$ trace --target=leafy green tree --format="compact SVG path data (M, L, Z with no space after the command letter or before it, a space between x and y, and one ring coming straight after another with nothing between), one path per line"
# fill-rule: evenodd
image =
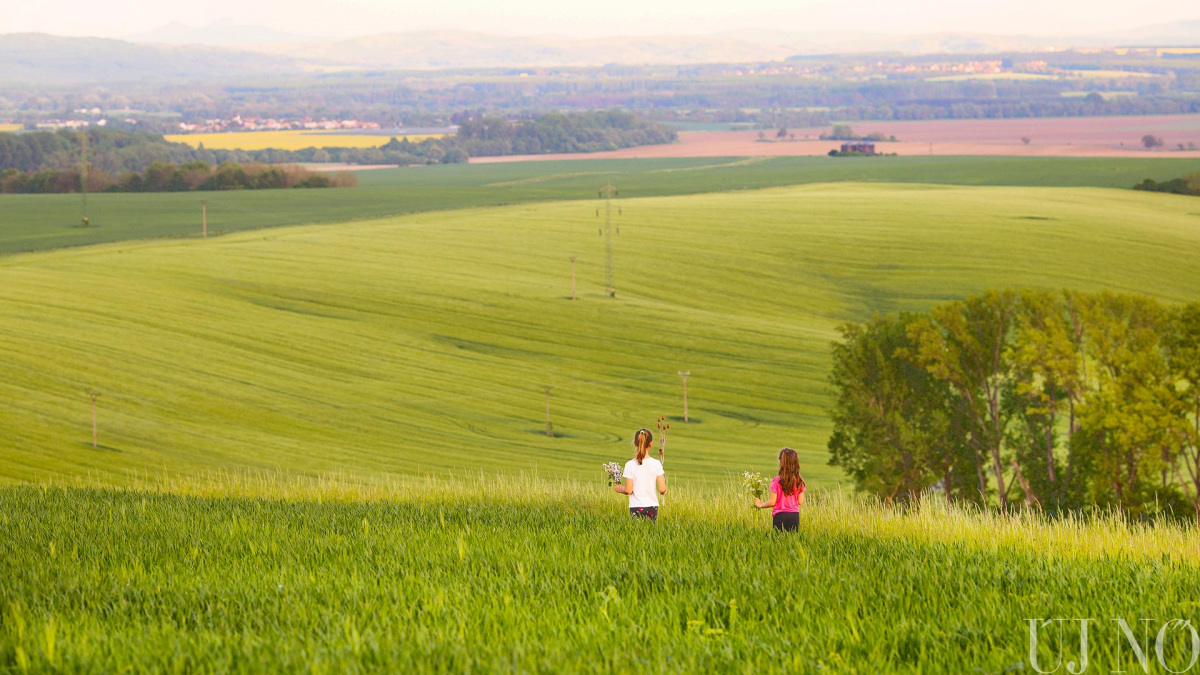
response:
M1004 441L1012 411L1001 403L1010 368L1008 349L1017 314L1017 298L1011 291L988 291L982 295L933 308L927 317L912 324L909 329L916 346L912 359L937 379L951 388L958 411L969 423L969 443L979 458L977 478L981 495L988 493L982 467L987 462L996 481L998 498L1002 508L1007 509L1009 500L1005 477Z
M1196 520L1200 525L1200 302L1194 302L1183 307L1175 314L1173 325L1167 340L1168 360L1173 378L1181 385L1178 389L1180 419L1177 433L1178 447L1172 456L1172 471L1194 511Z
M1013 450L1016 470L1028 503L1036 502L1045 507L1080 506L1078 490L1073 490L1073 464L1069 455L1065 468L1055 452L1058 447L1062 416L1066 415L1067 448L1077 428L1075 409L1081 403L1084 391L1083 372L1085 366L1081 346L1083 336L1072 294L1041 291L1027 291L1020 294L1014 341L1010 349L1012 372L1004 399L1014 422L1006 438L1006 445Z
M953 408L947 405L948 388L903 355L915 347L908 328L921 317L905 313L898 317L877 317L863 325L845 324L840 329L843 340L833 346L833 365L830 380L837 394L832 413L834 430L829 442L830 464L844 468L860 489L889 500L908 497L939 483L948 500L955 496L970 498L974 488L970 458L954 438Z
M1174 449L1178 447L1173 437L1178 427L1179 406L1175 383L1163 347L1163 333L1170 317L1159 303L1150 298L1106 293L1079 297L1084 320L1087 325L1086 358L1094 365L1085 402L1079 406L1080 428L1074 439L1073 449L1089 454L1091 461L1091 501L1101 504L1114 504L1133 514L1148 514L1156 503L1169 505L1173 496L1168 474Z

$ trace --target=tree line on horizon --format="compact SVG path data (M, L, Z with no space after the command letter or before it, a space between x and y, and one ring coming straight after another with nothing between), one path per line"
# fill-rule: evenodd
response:
M125 172L115 177L103 171L90 171L86 174L87 192L168 192L302 188L357 187L357 176L353 172L321 173L293 165L268 165L260 163L241 164L233 162L225 162L215 167L203 161L196 160L179 165L159 162L152 163L144 172ZM14 169L0 170L0 194L73 193L82 191L84 176L76 166L67 169L24 172Z
M0 170L13 169L27 173L69 170L81 162L80 133L88 134L88 161L92 169L107 173L142 172L156 162L182 165L197 161L216 166L228 162L281 164L314 163L377 164L399 165L461 163L472 157L499 155L592 152L672 142L677 138L676 132L627 112L610 110L573 114L549 113L530 119L511 120L485 116L465 116L456 135L414 141L393 138L376 148L313 147L297 150L268 149L247 151L211 149L169 142L159 134L92 127L84 131L29 132L0 134Z
M1110 293L992 290L922 312L904 312L840 326L841 341L833 345L831 465L843 468L859 489L887 500L905 500L932 489L947 500L1010 508L1023 504L1053 512L1112 506L1134 517L1192 517L1200 524L1200 302L1171 306L1145 296Z

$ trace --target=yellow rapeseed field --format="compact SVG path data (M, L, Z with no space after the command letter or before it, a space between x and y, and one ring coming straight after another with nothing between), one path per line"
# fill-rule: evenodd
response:
M20 124L10 123L0 123L0 132L13 132L21 130L24 126Z
M376 147L386 144L392 135L348 134L334 134L317 130L289 130L282 131L224 132L219 133L166 135L166 140L173 142L182 142L197 148L202 142L207 149L240 150L258 150L271 148L286 150L297 150L310 147L334 147L367 148ZM409 140L415 142L428 138L438 138L443 134L414 134L406 136Z

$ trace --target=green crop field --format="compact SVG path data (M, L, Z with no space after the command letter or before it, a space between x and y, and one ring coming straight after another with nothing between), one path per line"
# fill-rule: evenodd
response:
M336 222L445 209L511 204L536 201L594 199L600 186L611 178L626 198L688 194L839 181L1127 188L1144 179L1167 180L1200 169L1200 161L1184 159L1109 159L982 157L902 157L868 158L783 157L775 158L715 158L559 161L417 167L360 172L360 187L351 189L135 194L94 194L87 197L92 228L82 228L80 195L0 195L0 253L159 237L200 236L200 199L208 199L210 234L287 225Z
M1029 672L1029 618L1091 618L1086 672L1142 672L1112 619L1123 618L1142 636L1140 618L1154 618L1145 657L1156 673L1155 631L1170 621L1193 616L1200 587L1194 529L1130 525L1117 518L1049 520L1035 515L1003 516L947 508L935 498L908 512L854 503L842 494L813 492L796 535L772 535L766 513L753 513L728 489L671 492L658 523L632 522L620 500L593 482L501 481L485 480L383 482L361 487L322 483L195 486L167 486L171 493L0 487L0 670L12 672L700 672L973 673ZM1052 670L1060 653L1080 666L1076 621L1059 634L1042 627L1038 656L1043 672ZM1181 673L1190 655L1186 629L1165 630L1163 661Z
M728 472L770 468L775 449L796 446L812 483L832 487L840 476L825 465L828 346L839 322L899 309L914 309L992 287L1106 288L1148 294L1171 301L1194 299L1200 287L1200 205L1192 198L1114 190L845 184L622 200L615 246L618 298L603 298L603 245L593 203L561 202L428 213L341 225L285 228L200 240L159 240L15 255L0 259L0 376L1 478L13 482L89 474L104 482L126 483L132 472L187 474L223 468L370 474L476 470L595 476L601 462L627 457L631 433L662 415L682 415L680 370L689 370L691 424L676 420L667 458L674 474L723 481ZM99 392L100 449L92 449L88 390ZM544 385L552 386L554 438L544 435ZM570 302L570 255L578 255L579 301Z
M405 188L424 212L390 217L352 199L389 186L337 190L217 195L242 205L247 229L305 216L360 221L229 233L216 238L153 238L178 195L108 195L130 224L95 228L117 242L0 256L0 538L0 672L910 672L1029 672L1029 618L1093 618L1089 658L1095 672L1139 669L1112 621L1192 619L1200 586L1200 551L1194 527L1168 522L1141 525L1104 513L1051 517L951 509L933 495L918 504L890 508L852 497L826 462L829 344L839 323L1004 286L1119 290L1183 302L1200 290L1200 199L1106 188L843 183L716 192L737 171L768 180L755 163L709 168L701 163L658 173L660 197L622 189L615 241L616 299L604 297L604 247L595 202L573 198L606 174L487 173L488 186ZM631 522L622 499L605 488L599 464L628 458L630 436L660 415L672 416L666 463L672 485L657 523ZM810 491L798 534L779 537L734 489L741 470L769 472L782 445L797 447ZM4 249L61 247L65 240L32 237L4 212ZM1177 631L1166 642L1165 663L1186 666L1188 644ZM1043 629L1041 668L1054 668L1056 633ZM687 370L691 421L683 424L679 370ZM93 448L89 392L98 392L99 448ZM544 434L544 385L550 385L554 437ZM449 211L456 189L478 201L476 207ZM578 256L578 300L570 301L571 255ZM1065 633L1065 657L1075 659L1074 635ZM1153 631L1145 653L1157 673Z

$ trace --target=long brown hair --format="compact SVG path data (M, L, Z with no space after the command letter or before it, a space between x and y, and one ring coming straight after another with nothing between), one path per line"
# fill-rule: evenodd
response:
M789 496L805 488L805 483L800 473L797 453L793 449L785 447L779 452L779 483L782 494Z
M647 455L651 447L653 440L653 435L648 429L644 428L638 430L635 434L633 441L637 451L636 456L636 460L640 466Z

